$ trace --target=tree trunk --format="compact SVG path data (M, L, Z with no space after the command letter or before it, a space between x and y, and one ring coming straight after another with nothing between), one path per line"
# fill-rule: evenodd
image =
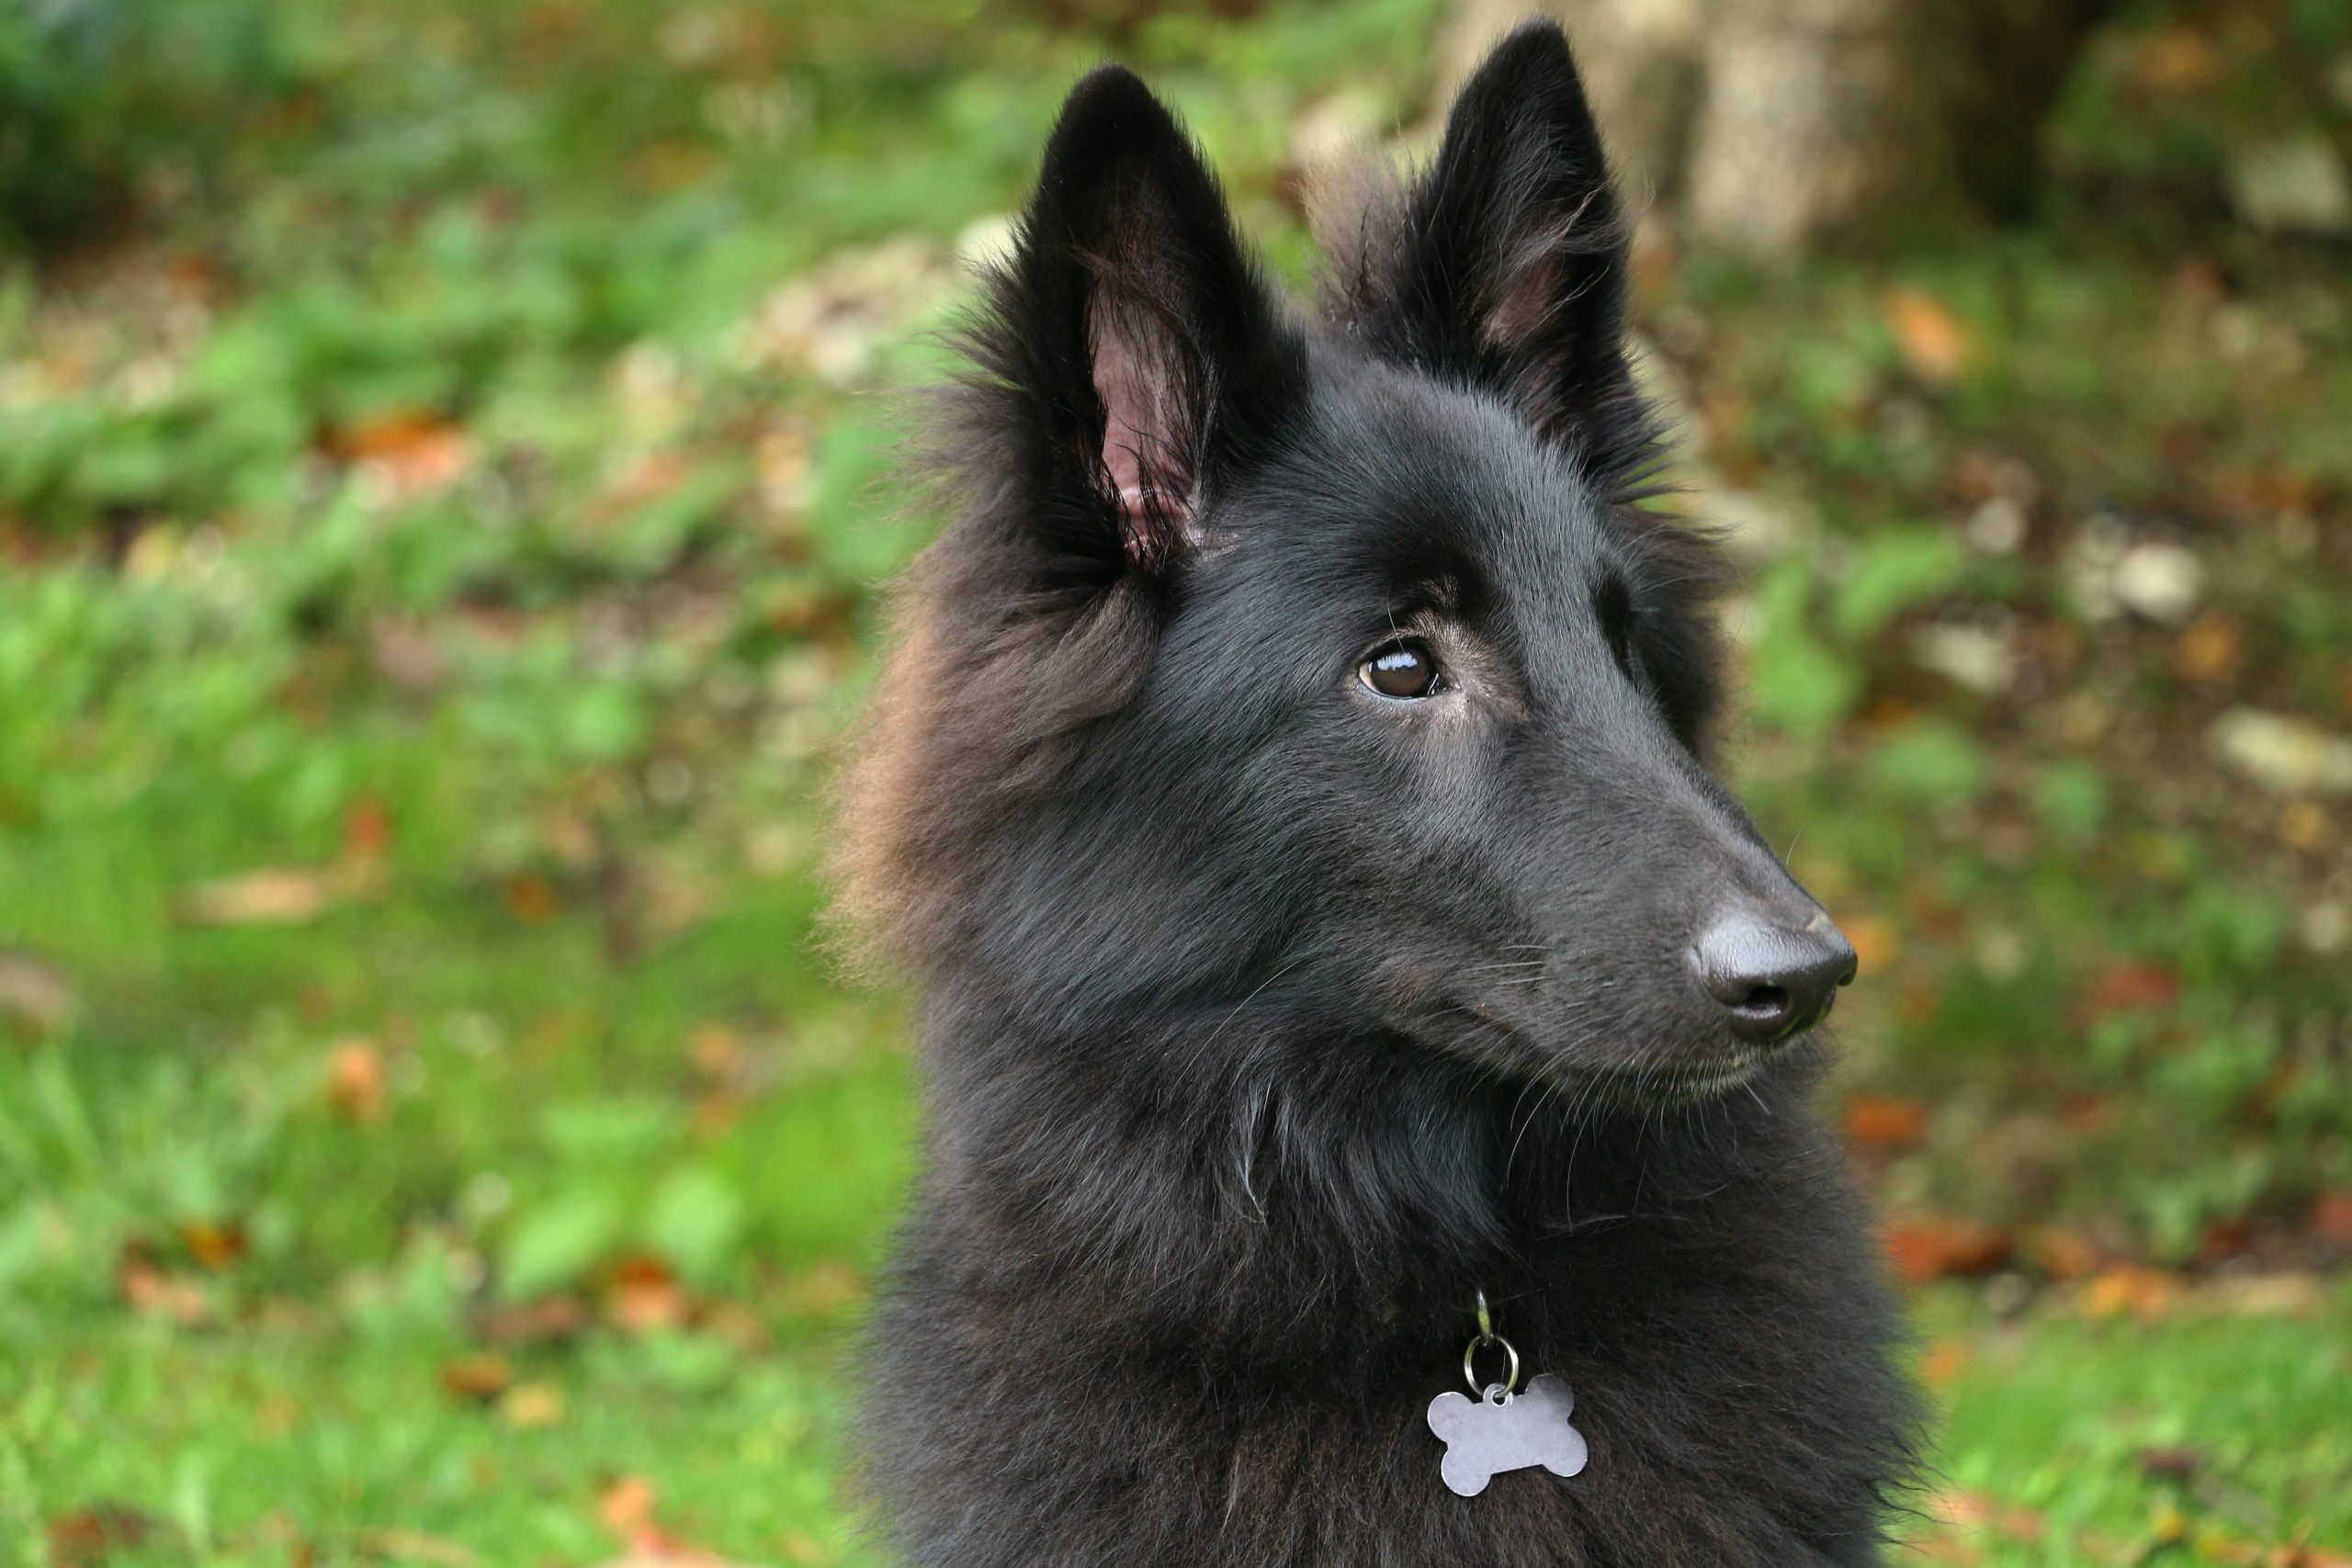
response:
M1569 30L1634 204L1649 199L1696 242L1758 256L1779 256L1825 243L1857 243L1966 208L2010 217L2031 206L2041 125L2086 36L2111 0L1540 0ZM1527 0L1461 0L1448 53L1457 69L1530 8Z

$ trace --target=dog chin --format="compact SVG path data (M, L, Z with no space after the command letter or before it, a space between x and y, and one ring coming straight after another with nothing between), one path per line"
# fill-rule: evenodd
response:
M1738 1050L1723 1057L1657 1077L1646 1089L1647 1097L1655 1102L1668 1105L1690 1105L1709 1100L1750 1083L1779 1052L1753 1047Z
M1696 1106L1749 1085L1802 1041L1792 1041L1765 1045L1738 1044L1702 1058L1680 1062L1666 1066L1618 1066L1600 1073L1601 1085L1593 1099L1628 1111Z

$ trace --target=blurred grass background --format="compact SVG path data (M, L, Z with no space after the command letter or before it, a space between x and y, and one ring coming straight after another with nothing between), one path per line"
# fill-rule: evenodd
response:
M909 1168L911 1083L901 1000L841 988L811 942L827 749L859 700L882 581L924 534L884 502L894 389L928 377L968 257L999 243L1067 82L1105 52L1144 67L1192 119L1281 272L1305 281L1299 167L1336 136L1422 126L1438 86L1436 0L1042 0L821 9L784 1L18 0L0 12L0 1558L61 1564L864 1562L838 1482L841 1356ZM1654 224L1637 255L1646 360L1688 435L1688 510L1728 525L1751 577L1730 606L1747 694L1733 766L1760 820L1863 949L1833 1108L1886 1212L1891 1261L1918 1292L1922 1370L1950 1416L1915 1537L1933 1562L2352 1563L2352 310L2342 228L2266 224L2262 191L2342 175L2352 143L2352 14L2325 2L2145 0L2096 36L2056 113L2041 216L1777 269L1682 248Z

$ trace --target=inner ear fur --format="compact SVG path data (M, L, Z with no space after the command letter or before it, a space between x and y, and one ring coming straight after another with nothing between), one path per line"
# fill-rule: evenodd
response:
M1106 579L1133 571L1164 574L1200 536L1200 519L1222 471L1271 434L1297 390L1303 354L1296 333L1238 236L1218 182L1173 115L1128 71L1104 65L1074 87L1048 142L1038 188L1023 221L1012 265L995 276L984 361L1022 395L1022 415L1042 436L1035 481L1054 494L1048 515L1090 526L1058 531L1053 546L1092 559Z

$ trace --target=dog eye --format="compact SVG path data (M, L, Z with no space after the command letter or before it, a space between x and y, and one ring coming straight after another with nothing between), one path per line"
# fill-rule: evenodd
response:
M1405 701L1428 697L1439 689L1442 675L1436 660L1427 644L1418 639L1400 639L1378 649L1359 667L1359 677L1366 687L1383 696Z

